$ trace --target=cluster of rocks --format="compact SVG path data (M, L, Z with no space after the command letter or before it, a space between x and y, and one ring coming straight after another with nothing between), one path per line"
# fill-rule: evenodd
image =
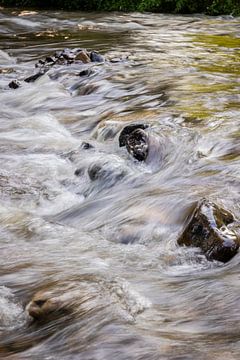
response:
M238 252L240 244L240 222L236 220L231 212L206 199L201 199L196 205L190 216L186 219L184 229L177 241L179 245L191 246L200 248L206 256L208 260L216 260L225 263L227 262ZM146 161L152 149L153 143L156 147L157 141L153 142L150 135L146 131L148 126L145 124L134 124L125 127L121 132L119 138L119 147L125 146L130 155L139 161Z
M44 59L39 61L35 64L35 68L39 70L34 74L22 80L27 83L31 83L35 81L49 71L52 67L57 66L66 66L74 64L79 64L79 65L91 63L101 63L105 62L105 58L102 55L95 51L88 51L85 49L78 48L76 49L70 49L66 48L61 51L56 51L52 56L48 56ZM14 80L9 83L9 87L12 89L16 89L21 86L21 82L17 80ZM87 75L89 70L83 70L79 72L79 76Z
M95 51L90 51L90 52L85 49L71 49L65 48L64 50L55 52L56 53L52 56L48 56L43 60L39 60L37 64L35 66L38 68L49 68L53 66L54 65L70 65L74 63L84 64L92 62L103 62L105 61L104 57L97 52Z
M190 214L187 218L182 232L179 236L177 242L181 246L188 246L200 248L210 262L214 260L225 263L232 259L238 252L240 244L240 222L236 220L234 216L231 212L204 198L197 202ZM74 299L81 297L81 291L78 289L72 292L68 289L66 292L61 289L56 293L49 291L36 293L26 308L29 315L36 321L48 321L58 316L64 316L68 314L72 311L76 312L76 303ZM151 151L151 136L148 132L149 125L145 124L131 124L124 127L120 132L118 139L120 147L126 147L127 151L134 160L145 163ZM106 170L99 165L98 167L90 167L88 171L90 180L95 181ZM88 150L94 147L85 141L82 145L82 149ZM79 176L78 170L75 175ZM97 292L94 297L96 300Z

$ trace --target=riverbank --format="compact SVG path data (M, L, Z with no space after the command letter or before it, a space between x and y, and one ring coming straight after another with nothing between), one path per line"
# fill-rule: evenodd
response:
M99 1L95 0L90 1L86 0L49 0L46 6L41 0L0 0L0 6L13 7L36 8L42 9L45 8L64 10L96 11L132 11L149 12L172 13L180 14L203 13L209 15L227 15L240 16L240 6L238 0L181 0L132 0L134 1L120 0L113 1L107 0L103 0Z

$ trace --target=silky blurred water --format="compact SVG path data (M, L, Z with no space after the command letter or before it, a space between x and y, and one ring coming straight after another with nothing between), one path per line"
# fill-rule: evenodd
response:
M0 359L63 359L104 360L108 359L235 360L240 359L240 322L239 253L228 264L207 261L198 249L177 246L177 238L195 202L205 197L228 209L240 219L240 142L240 77L240 18L146 14L110 14L20 11L0 9L0 174ZM17 90L9 89L8 84L13 80L22 80L36 72L35 63L62 48L85 48L99 51L107 62L55 67L33 83L25 83ZM161 149L145 164L133 160L125 149L118 146L118 137L122 128L129 123L148 123L150 133L159 138ZM62 297L71 310L68 314L41 323L33 322L24 308L38 290L47 291L53 297ZM93 178L92 170L102 168L99 178ZM89 69L89 76L78 76L79 72ZM83 142L88 142L94 147L84 148Z

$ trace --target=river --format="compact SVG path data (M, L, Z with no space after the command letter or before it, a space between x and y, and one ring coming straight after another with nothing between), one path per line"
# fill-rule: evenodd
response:
M233 212L240 219L240 60L240 18L149 14L59 12L0 9L0 193L0 358L16 360L36 359L131 360L236 360L240 358L240 293L239 254L226 264L207 260L199 249L179 247L177 241L185 220L197 200L206 198ZM46 74L33 83L23 83L19 89L9 89L8 84L15 79L22 80L35 72L35 63L58 50L80 47L98 51L108 60L104 63L83 64L80 69L89 71L89 76L78 77L79 65L55 68L51 78ZM149 131L161 139L162 151L160 159L148 163L136 162L118 143L119 132L125 125L138 122L149 124ZM48 321L32 322L25 309L27 304L38 291L46 292L52 302L62 301L72 310ZM90 170L99 166L103 168L102 177L96 179ZM84 142L90 143L92 147L83 146Z

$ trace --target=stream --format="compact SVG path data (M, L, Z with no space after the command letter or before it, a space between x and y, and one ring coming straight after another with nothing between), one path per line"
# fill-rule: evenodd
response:
M238 360L240 356L240 253L225 264L215 261L208 261L200 249L178 246L177 239L196 201L206 198L229 210L240 220L240 18L129 13L92 13L53 11L25 11L0 8L0 311L0 358L14 360L76 360ZM135 123L148 124L150 133L161 139L161 153L148 162L140 162L132 158L124 147L119 147L119 135L124 126ZM35 63L65 48L82 48L98 51L107 61L54 67L33 83L25 83L24 79L36 73ZM26 311L26 306L39 290L50 298L43 306L62 303L68 309L55 318L33 321ZM18 79L22 85L17 89L10 89L8 83Z

